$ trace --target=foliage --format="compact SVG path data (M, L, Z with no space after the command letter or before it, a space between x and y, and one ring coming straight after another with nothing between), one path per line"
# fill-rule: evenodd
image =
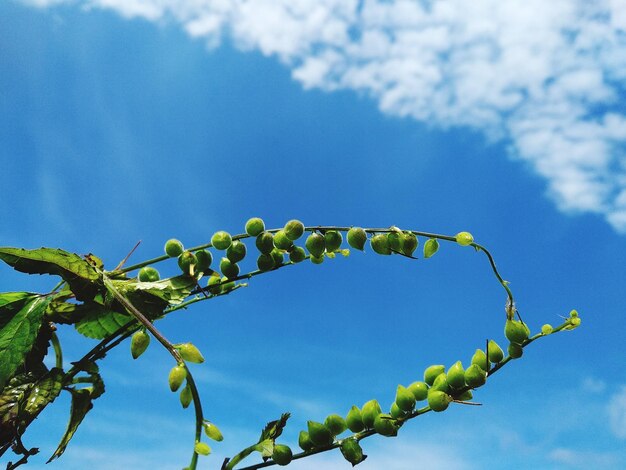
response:
M66 431L49 461L60 457L97 399L106 391L96 363L130 336L131 357L138 358L155 338L174 357L169 379L171 391L180 393L180 401L184 409L193 403L196 421L188 469L196 469L199 455L208 455L212 451L201 435L218 442L224 439L218 427L204 416L200 396L188 364L204 362L204 358L198 348L189 343L172 344L154 325L155 321L176 310L235 291L246 285L243 280L309 260L316 265L340 255L349 256L350 248L342 248L344 232L351 248L363 251L368 239L373 252L382 255L395 255L413 259L420 239L424 239L422 257L427 260L438 252L442 241L470 247L486 256L496 278L506 292L507 298L504 333L508 341L507 356L493 338L475 353L466 369L460 360L446 371L442 364L425 368L423 379L406 386L399 385L391 408L385 413L376 400L370 400L361 407L352 406L346 416L332 414L322 423L308 421L306 429L300 432L299 442L302 452L294 454L288 446L276 442L287 424L289 412L266 425L257 441L221 464L221 470L232 470L243 460L258 451L262 462L244 468L249 470L274 465L287 465L293 460L337 448L343 457L354 466L366 459L360 441L372 435L395 436L406 422L428 412L443 412L453 403L472 404L473 390L485 384L488 378L514 359L521 357L524 348L540 338L580 325L578 313L573 310L560 326L545 325L534 336L516 311L512 292L497 270L492 255L466 231L450 236L391 227L387 228L333 227L326 226L306 227L299 221L291 220L282 228L266 230L263 220L254 217L246 223L245 233L233 236L223 231L216 232L209 243L188 249L178 240L167 240L164 255L124 268L122 263L112 271L105 270L102 261L94 255L81 256L58 249L0 248L0 259L19 272L61 276L59 284L49 293L9 292L0 294L0 456L10 448L21 459L6 466L9 470L26 463L39 450L26 448L21 439L28 426L64 390L71 395L70 417ZM55 333L57 324L70 324L79 333L100 342L65 371L60 343ZM249 253L243 240L252 237L259 253L256 261L258 269L242 273L239 264ZM154 265L176 257L182 274L161 280ZM56 366L49 370L43 362L52 345ZM209 249L223 252L218 271L211 267L214 254ZM296 244L306 234L304 248ZM352 434L340 438L348 429Z

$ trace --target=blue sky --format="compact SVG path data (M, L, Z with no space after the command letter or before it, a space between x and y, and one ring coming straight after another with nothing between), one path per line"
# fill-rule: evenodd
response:
M584 2L474 2L471 7L458 2L236 2L32 0L0 4L0 153L3 165L1 245L25 247L55 246L79 253L94 252L111 268L141 239L134 261L160 255L164 241L174 236L190 246L206 242L217 229L240 233L248 217L260 216L273 228L295 217L310 225L391 226L450 234L466 229L493 252L504 277L511 282L521 313L534 331L576 307L584 320L581 329L540 341L475 394L482 408L455 406L447 412L412 420L395 439L372 438L362 443L369 458L359 468L413 469L416 465L452 469L509 468L621 468L626 466L626 357L622 330L626 219L626 118L624 111L626 8L622 1ZM461 247L445 244L434 259L414 261L359 252L315 266L307 263L253 279L248 287L160 321L161 330L174 342L193 341L208 361L195 369L209 416L226 435L199 467L211 469L258 437L263 424L289 410L293 415L283 441L293 446L305 424L373 398L390 405L398 383L417 381L428 364L467 361L488 335L503 343L504 297L483 256ZM166 388L171 359L155 346L135 362L123 345L102 363L106 389L63 457L45 468L182 468L187 462L194 418ZM63 432L70 402L64 396L42 415L25 439L43 450L30 467L41 469ZM2 290L48 290L55 280L28 277L0 268ZM298 461L290 469L349 468L338 452ZM93 344L68 329L60 331L68 361L77 358ZM159 267L165 275L177 273L173 264Z

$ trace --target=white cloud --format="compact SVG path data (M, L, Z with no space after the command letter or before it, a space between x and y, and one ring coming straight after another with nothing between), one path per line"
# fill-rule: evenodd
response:
M620 391L612 396L608 405L609 420L611 429L615 436L621 439L626 439L626 386L622 386Z
M584 451L562 448L556 448L548 454L549 459L557 463L573 468L587 469L592 468L618 468L620 459L617 455L607 452L598 452Z
M601 215L617 230L626 234L626 120L619 102L626 74L626 0L550 0L482 0L478 1L342 0L65 0L85 8L113 9L126 18L139 17L155 21L178 21L191 37L201 38L211 47L216 47L225 36L243 50L256 49L268 56L275 56L292 69L292 76L307 88L350 89L363 92L377 101L382 111L393 115L409 117L436 127L462 126L482 131L489 139L510 141L511 155L527 162L536 173L547 180L547 192L561 210L574 213L589 212ZM64 0L22 0L40 7L56 5Z

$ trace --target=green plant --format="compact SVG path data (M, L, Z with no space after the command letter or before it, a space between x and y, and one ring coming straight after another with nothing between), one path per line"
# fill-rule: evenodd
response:
M223 439L220 429L206 418L190 365L205 360L198 348L187 342L173 344L154 326L157 320L196 303L232 293L247 285L244 281L258 275L295 265L309 258L315 265L341 254L348 257L349 249L340 249L346 232L348 245L362 251L368 238L375 253L401 256L411 260L421 237L425 240L422 258L431 258L439 251L439 242L473 247L474 251L485 255L497 280L507 294L504 334L509 341L507 356L492 338L487 341L484 349L477 349L466 370L458 360L447 371L443 365L429 366L423 373L424 380L398 386L390 410L384 412L377 400L368 400L361 409L353 405L345 416L331 413L323 423L310 420L299 435L300 453L294 454L288 446L276 442L291 416L288 412L265 426L258 440L221 464L221 470L232 470L253 453L259 453L263 461L244 468L250 470L277 464L281 465L322 452L339 449L344 458L354 465L366 459L359 442L375 434L394 437L406 422L431 411L442 412L454 403L473 404L473 390L484 385L490 377L514 359L522 356L523 349L538 339L578 327L582 321L575 309L559 326L544 325L539 333L533 335L516 310L512 292L497 270L491 253L465 231L452 236L396 228L361 228L326 226L306 227L297 220L289 221L283 228L266 229L262 219L254 218L246 222L245 233L232 236L224 231L215 232L210 242L185 250L181 241L171 239L165 245L165 254L130 266L106 270L102 261L94 255L81 256L58 249L42 248L32 250L5 247L0 249L0 259L21 273L61 276L61 281L48 293L14 292L0 293L0 456L10 449L21 459L6 466L9 470L26 463L38 450L26 448L21 437L36 417L64 390L71 395L72 403L68 427L50 461L60 457L96 399L105 392L98 364L108 352L129 338L132 357L137 358L145 351L152 337L172 355L173 364L168 379L170 389L178 392L183 409L194 404L195 432L190 440L191 459L187 468L196 469L199 455L208 455L212 449L202 441L202 433L217 442ZM99 341L91 350L65 368L55 324L71 324L81 334ZM256 236L258 270L242 271L237 263L243 262L248 252L241 240ZM180 275L161 280L153 266L179 256ZM221 276L210 267L213 257L211 247L227 252L220 262ZM48 369L43 362L50 345L56 366ZM305 245L310 254L294 243L307 232ZM340 438L348 429L352 434ZM417 407L425 399L426 406Z

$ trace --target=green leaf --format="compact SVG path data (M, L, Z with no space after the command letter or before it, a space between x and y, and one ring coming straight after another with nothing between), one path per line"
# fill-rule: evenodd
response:
M0 259L8 264L18 271L30 274L51 274L61 276L69 285L78 300L91 300L100 289L101 281L99 271L87 261L76 254L67 252L59 249L45 248L30 250L7 247L0 247Z
M255 447L255 450L261 453L262 457L267 458L271 457L273 453L274 447L274 440L272 439L265 439L257 444Z
M0 330L0 390L23 363L27 354L31 351L43 321L45 311L50 301L47 297L32 297L21 308Z
M38 296L38 294L23 292L6 292L4 293L0 293L0 330L21 310L27 301Z
M95 339L103 339L117 331L121 327L134 320L130 315L116 312L98 304L91 304L91 309L75 326L77 331L87 337Z
M90 388L80 389L81 390L70 389L72 399L70 413L70 417L66 431L57 448L50 458L46 463L49 463L62 455L73 436L86 415L93 407L91 390Z
M27 397L24 407L24 411L31 420L35 418L39 413L42 410L56 398L59 394L63 385L62 381L64 376L63 370L58 368L54 368L37 382Z
M281 435L283 429L286 425L287 421L290 417L290 413L284 413L279 420L272 421L268 423L263 430L259 439L259 443L267 439L275 439Z
M424 258L429 258L435 254L438 250L439 249L439 245L438 240L434 238L429 238L425 243L423 248Z

